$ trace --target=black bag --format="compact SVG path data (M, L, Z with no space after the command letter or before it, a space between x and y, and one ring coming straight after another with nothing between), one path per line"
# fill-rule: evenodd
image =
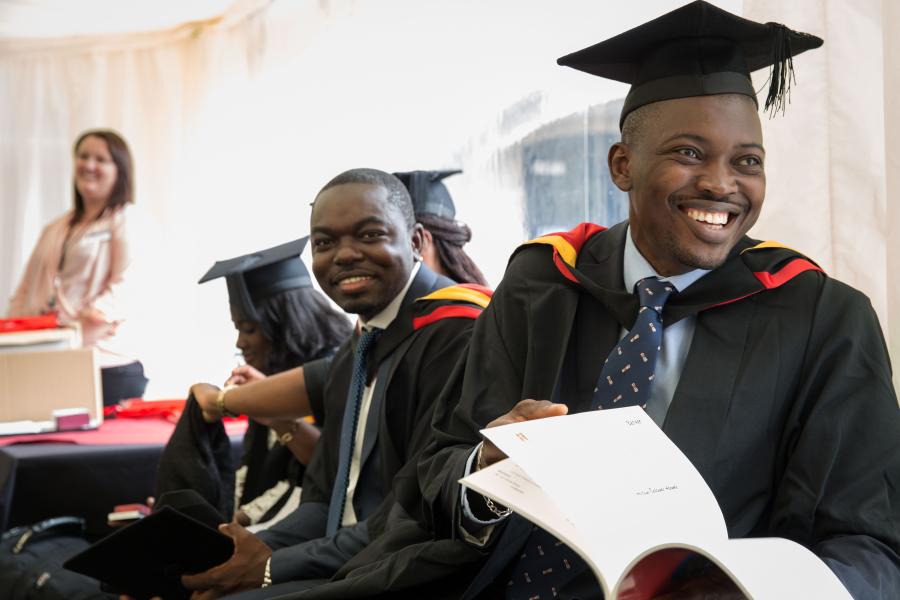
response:
M101 591L100 583L96 580L64 569L62 565L67 559L88 547L90 543L84 534L85 522L83 518L67 516L44 520L29 527L16 527L0 535L0 590L4 599L15 600L81 600L118 598Z

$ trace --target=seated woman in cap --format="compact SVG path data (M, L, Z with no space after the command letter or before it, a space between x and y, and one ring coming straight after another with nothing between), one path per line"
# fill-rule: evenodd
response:
M471 240L472 234L471 230L466 224L455 220L455 206L447 188L442 182L444 178L462 172L458 170L450 171L418 171L394 173L406 186L411 196L416 220L425 228L421 252L424 262L431 270L448 277L460 283L470 283L486 286L487 282L479 268L462 247Z
M226 385L238 385L299 366L307 362L330 356L351 333L351 325L345 316L333 308L321 293L312 288L309 273L299 257L308 237L259 252L216 263L200 282L225 276L227 283L232 320L238 332L236 344L247 364L234 370ZM306 421L251 421L244 437L244 452L235 479L234 518L243 525L268 525L297 505L305 466L310 460L320 434L318 428Z

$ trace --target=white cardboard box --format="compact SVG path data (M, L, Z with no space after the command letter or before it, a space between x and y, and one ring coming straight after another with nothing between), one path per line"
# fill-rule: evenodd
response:
M30 433L55 430L54 411L64 409L85 409L90 417L90 427L97 427L102 421L102 393L100 373L95 350L91 348L42 351L10 352L0 354L0 434L21 433Z

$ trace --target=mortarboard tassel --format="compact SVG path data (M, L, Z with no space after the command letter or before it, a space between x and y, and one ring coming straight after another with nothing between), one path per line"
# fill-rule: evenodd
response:
M796 83L793 66L791 47L791 30L782 24L776 23L768 23L774 30L773 35L774 39L772 51L772 65L769 80L769 89L765 104L765 110L770 111L770 116L774 116L779 111L784 114L786 106L790 101L790 88L792 83Z

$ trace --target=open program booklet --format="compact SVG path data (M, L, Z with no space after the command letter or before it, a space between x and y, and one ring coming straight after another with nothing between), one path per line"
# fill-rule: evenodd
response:
M851 598L831 569L809 550L784 538L728 539L724 518L716 499L698 471L642 409L631 407L523 422L481 431L510 458L464 477L460 482L508 507L557 536L581 556L594 571L606 598L635 599L653 597L667 582L677 566L696 552L716 563L750 598Z

